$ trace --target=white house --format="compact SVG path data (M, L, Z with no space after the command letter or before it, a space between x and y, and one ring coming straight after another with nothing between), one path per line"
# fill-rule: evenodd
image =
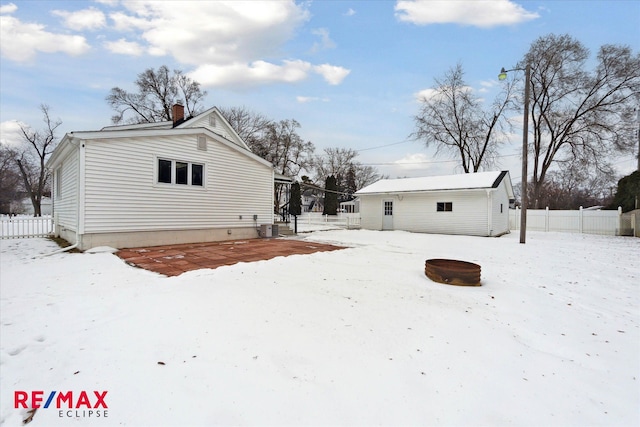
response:
M398 179L382 179L354 193L360 198L361 227L365 229L380 230L402 230L416 232L486 236L499 236L509 232L509 202L514 198L512 185L508 171L499 171L442 176Z
M79 246L83 250L97 246L128 247L214 241L257 237L260 224L273 224L274 188L274 172L271 164L254 154L215 107L184 121L184 108L176 104L173 111L174 122L105 127L101 131L73 132L66 134L46 164L53 174L53 212L57 235Z

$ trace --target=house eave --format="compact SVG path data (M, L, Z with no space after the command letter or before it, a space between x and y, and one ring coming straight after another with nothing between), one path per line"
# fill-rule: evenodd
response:
M420 190L406 190L398 191L376 192L368 192L364 193L356 192L353 194L357 196L382 195L409 194L425 194L432 193L455 192L480 191L488 190L493 191L497 188L489 187L473 187L471 188L466 188L444 189Z

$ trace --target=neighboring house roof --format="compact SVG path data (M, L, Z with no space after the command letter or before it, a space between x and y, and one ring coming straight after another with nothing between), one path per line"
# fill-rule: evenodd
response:
M294 180L293 179L293 178L274 172L274 179L276 183L288 184L292 184Z
M509 197L513 197L513 191L508 171L496 171L492 172L486 172L439 176L380 180L356 192L355 195L378 194L383 194L405 192L416 192L435 191L458 190L497 188L505 177L508 177L508 186Z

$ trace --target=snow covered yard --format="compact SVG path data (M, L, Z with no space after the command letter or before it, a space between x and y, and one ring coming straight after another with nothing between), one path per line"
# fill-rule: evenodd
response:
M7 426L20 426L28 410L14 408L14 391L44 391L43 405L51 391L90 391L106 391L107 417L70 417L52 406L37 411L30 426L69 425L187 426L208 425L640 425L640 239L556 233L529 233L527 245L519 245L517 233L495 238L342 230L310 233L305 239L349 246L346 250L288 257L193 272L170 278L131 267L111 253L59 254L44 258L33 257L58 248L45 239L3 240L1 244L0 423ZM482 265L482 286L474 289L432 283L424 274L425 259L449 257Z

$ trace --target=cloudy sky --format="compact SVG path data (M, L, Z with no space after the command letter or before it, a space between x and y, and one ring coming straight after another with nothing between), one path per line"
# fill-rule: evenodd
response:
M41 122L40 103L48 104L54 117L62 119L59 138L66 132L99 129L110 124L112 112L104 100L112 86L132 90L138 72L163 65L186 72L209 92L204 107L244 106L275 120L295 119L301 123L300 135L315 144L317 152L328 146L359 149L359 160L393 177L434 175L461 172L455 163L408 138L414 128L413 117L418 111L417 95L459 62L463 65L467 82L479 95L490 100L497 92L499 68L514 66L536 38L551 33L573 35L595 53L602 44L625 44L640 51L640 1L517 1L505 0L483 1L280 1L218 2L98 0L94 1L0 1L0 123L3 143L12 142L17 120L40 128ZM499 168L510 170L515 183L520 180L519 137L515 134L513 143L504 147ZM615 160L621 174L634 170L636 158L628 156Z

